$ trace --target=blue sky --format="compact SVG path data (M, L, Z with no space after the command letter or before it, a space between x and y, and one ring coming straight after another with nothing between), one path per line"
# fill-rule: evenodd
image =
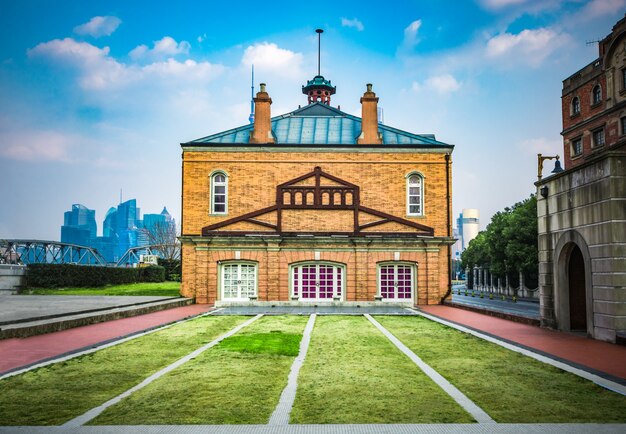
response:
M288 112L307 103L300 86L316 74L317 26L325 29L322 41L322 74L338 87L332 104L360 117L359 98L370 81L381 100L386 124L415 133L434 133L438 140L456 145L453 157L453 200L455 215L463 208L479 208L483 227L493 213L534 193L537 153L562 153L560 96L563 80L597 57L597 46L585 42L603 38L626 11L626 0L513 0L362 2L281 2L63 1L3 0L0 4L0 218L0 238L34 238L58 240L64 212L77 202L95 210L99 234L106 209L118 203L121 188L125 199L136 197L143 213L158 213L166 205L177 221L180 215L180 143L248 123L250 91L250 64L255 63L256 82L266 82L273 100L272 115Z

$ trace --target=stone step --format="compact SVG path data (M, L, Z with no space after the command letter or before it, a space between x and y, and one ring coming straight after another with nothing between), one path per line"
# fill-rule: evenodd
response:
M190 298L175 298L127 306L81 312L76 312L59 317L32 319L26 322L15 322L0 326L0 339L21 338L47 333L64 330L71 328L145 314L153 312L185 306L193 304L194 300Z

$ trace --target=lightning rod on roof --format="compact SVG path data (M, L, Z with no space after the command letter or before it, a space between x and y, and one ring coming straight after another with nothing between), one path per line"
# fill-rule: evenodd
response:
M316 75L320 76L321 75L320 62L321 42L321 34L323 33L323 29L318 28L317 30L316 28L316 33L318 33L318 74Z

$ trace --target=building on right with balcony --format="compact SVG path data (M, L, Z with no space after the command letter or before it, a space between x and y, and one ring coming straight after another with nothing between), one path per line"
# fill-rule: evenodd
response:
M565 170L537 182L538 194L539 270L541 313L541 325L565 331L578 331L600 340L619 343L626 343L626 15L599 44L599 57L579 71L563 81L562 104L564 159Z

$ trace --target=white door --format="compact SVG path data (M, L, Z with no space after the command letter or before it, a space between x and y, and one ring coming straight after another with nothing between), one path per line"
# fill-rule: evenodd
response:
M226 264L222 266L222 300L229 301L247 301L251 297L256 296L256 265L248 264Z

